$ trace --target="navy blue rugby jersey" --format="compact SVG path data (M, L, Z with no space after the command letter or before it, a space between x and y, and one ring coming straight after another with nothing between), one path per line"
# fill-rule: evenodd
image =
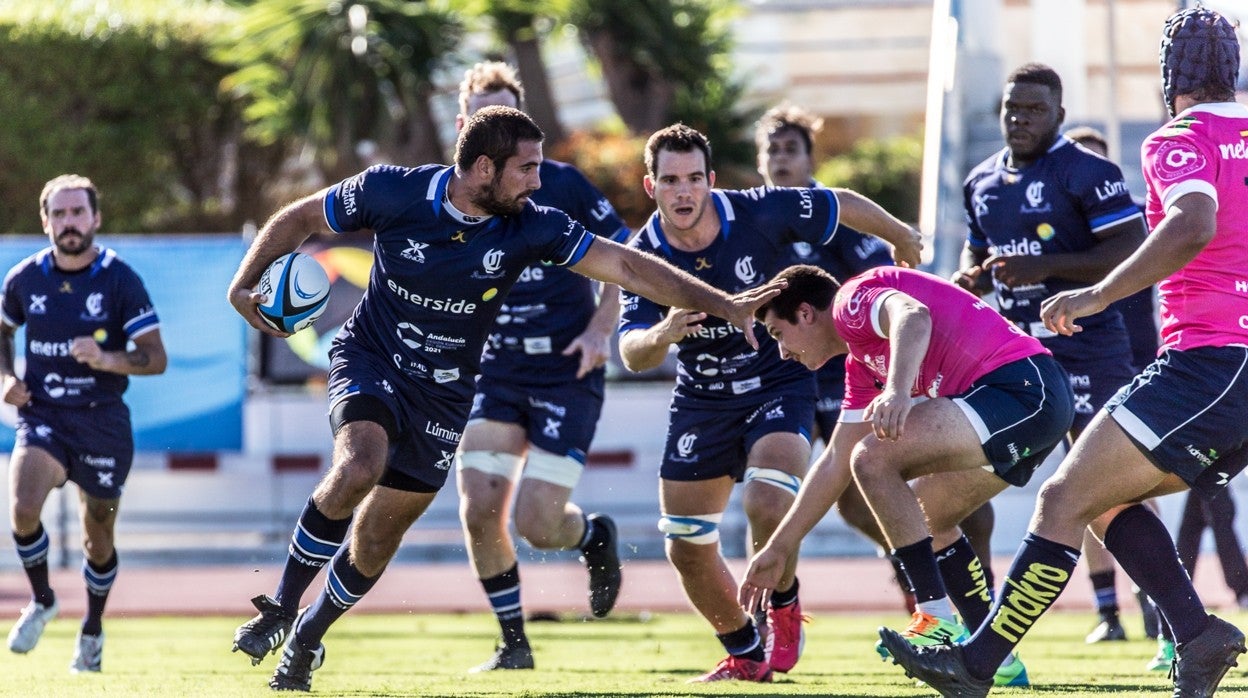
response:
M532 384L561 384L575 379L580 360L580 355L563 356L562 351L585 329L597 307L597 298L593 281L566 268L543 262L531 265L523 271L503 303L487 342L481 365L481 374L502 380ZM544 159L539 170L541 188L530 197L535 204L560 209L595 235L624 243L631 232L606 198L572 165Z
M963 193L969 245L1003 255L1035 255L1086 251L1098 242L1095 234L1120 223L1144 215L1131 198L1119 166L1060 136L1047 153L1022 170L1007 166L1008 149L1004 149L975 167L964 182ZM994 281L1001 313L1035 337L1053 338L1039 321L1040 302L1058 292L1088 285L1084 282L1050 279L1042 283L1009 289ZM1079 321L1086 328L1117 321L1121 313L1112 306L1104 312Z
M453 174L452 166L428 165L415 168L383 165L372 167L329 188L323 209L329 228L340 233L369 228L374 231L374 261L367 290L334 342L355 343L391 357L397 373L423 385L434 395L470 400L485 339L508 291L527 266L543 260L558 265L573 265L582 259L594 237L561 211L528 203L519 215L457 218L446 209L446 188Z
M719 289L734 293L761 285L782 268L795 241L824 246L838 237L839 203L834 193L827 189L759 188L744 190L711 190L711 202L721 218L720 234L710 246L697 252L683 252L668 244L657 211L629 245L657 255ZM761 346L757 352L749 346L740 329L718 317L707 316L699 332L677 343L677 397L747 402L756 401L759 389L775 390L786 385L814 393L813 374L797 362L782 360L775 342L765 331L755 330ZM665 317L669 308L624 290L619 333L653 327Z
M5 323L14 328L25 325L25 367L23 379L31 392L33 402L56 407L82 407L119 401L130 383L127 375L95 370L73 358L69 352L71 340L80 336L92 337L105 351L125 351L128 341L159 328L159 319L141 278L109 248L99 247L99 255L91 265L79 271L65 272L55 266L53 250L49 247L25 259L10 270L4 280L0 305Z

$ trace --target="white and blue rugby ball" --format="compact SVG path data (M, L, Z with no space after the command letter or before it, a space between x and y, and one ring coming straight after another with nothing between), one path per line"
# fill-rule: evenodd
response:
M310 326L326 310L330 289L330 281L323 267L310 255L294 252L280 257L268 266L262 275L256 290L265 296L266 300L258 306L260 317L270 326L279 331L292 334Z

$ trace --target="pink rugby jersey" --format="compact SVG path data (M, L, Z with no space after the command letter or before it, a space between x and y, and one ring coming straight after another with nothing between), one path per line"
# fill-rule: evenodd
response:
M1025 334L972 294L934 275L901 267L877 267L854 277L845 283L834 299L833 316L837 332L848 343L849 355L846 364L846 391L842 407L844 412L863 410L880 391L878 386L887 378L890 344L880 324L884 299L899 291L927 305L933 327L928 349L911 392L912 396L941 397L961 394L978 378L1008 363L1030 356L1050 353L1039 341Z
M1193 260L1159 284L1161 327L1161 350L1248 344L1248 185L1248 108L1237 103L1209 103L1190 108L1148 137L1142 146L1142 168L1147 187L1146 215L1151 232L1165 216L1166 208L1183 195L1195 192L1212 197L1217 205L1215 237Z

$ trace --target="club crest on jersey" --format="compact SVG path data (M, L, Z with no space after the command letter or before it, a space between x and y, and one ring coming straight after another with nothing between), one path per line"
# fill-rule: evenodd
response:
M81 316L81 319L88 320L102 320L107 319L107 313L104 312L103 305L103 294L99 292L88 294L85 304L86 313Z
M1043 192L1044 182L1040 181L1035 181L1028 184L1025 191L1026 204L1020 208L1020 213L1043 213L1051 210L1051 206L1045 202Z
M757 278L758 274L754 269L751 256L747 256L738 259L734 266L734 271L739 280L743 283L748 284L753 283Z
M407 242L409 246L400 254L403 258L423 264L426 260L423 250L428 247L428 243L418 242L409 238Z
M47 295L41 295L31 294L28 310L29 314L46 314L47 310L46 307Z
M493 248L483 255L482 262L483 271L474 271L471 276L474 278L485 278L492 279L501 277L503 275L502 266L504 251Z
M1172 141L1168 141L1161 144L1154 157L1158 177L1163 181L1174 181L1202 169L1206 163L1205 158L1200 153L1184 143Z

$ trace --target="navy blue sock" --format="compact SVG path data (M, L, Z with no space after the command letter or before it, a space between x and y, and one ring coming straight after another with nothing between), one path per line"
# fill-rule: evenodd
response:
M1116 574L1112 566L1109 570L1090 574L1090 579L1094 591L1098 612L1103 616L1117 615L1119 611L1116 590Z
M1208 614L1179 558L1168 531L1152 511L1142 505L1135 505L1120 512L1107 527L1104 544L1132 579L1155 603L1170 626L1176 645L1192 640L1204 630L1208 622Z
M765 649L753 621L749 620L741 629L727 633L715 635L730 655L761 662L766 660Z
M1080 556L1080 551L1041 537L1033 533L1027 533L1005 579L1001 590L987 620L965 645L964 655L968 671L974 676L985 679L993 676L997 669L1039 617L1048 610L1065 588Z
M992 605L992 594L987 584L986 577L982 564L967 538L963 536L953 544L939 551L935 555L943 581L947 587L952 601L958 610L964 625L972 631L978 628L987 617Z
M773 608L782 608L793 604L798 601L799 581L795 576L793 583L789 589L783 591L777 590L773 591L771 596L770 603Z
M82 571L88 594L87 610L82 623L81 630L83 634L97 636L102 633L102 617L107 600L117 574L118 566L118 556L115 550L109 560L102 565L97 566L88 559L84 560Z
M529 646L525 630L525 625L520 592L520 578L517 562L508 570L493 577L480 580L500 627L504 645L511 647L525 647Z
M363 575L350 560L350 544L342 547L330 565L323 592L303 616L296 630L297 641L305 648L315 648L333 623L349 610L372 588L381 575L370 577Z
M940 573L932 548L932 537L929 536L921 541L893 550L891 555L898 560L906 575L917 604L944 598L948 595Z
M31 586L33 600L46 607L55 602L55 595L49 583L49 570L47 561L50 545L50 540L41 522L36 531L28 536L13 535L18 555Z
M292 615L297 613L303 595L319 572L334 556L345 538L351 522L351 516L341 520L330 520L318 510L310 497L294 529L288 551L288 558L274 595L283 608Z

